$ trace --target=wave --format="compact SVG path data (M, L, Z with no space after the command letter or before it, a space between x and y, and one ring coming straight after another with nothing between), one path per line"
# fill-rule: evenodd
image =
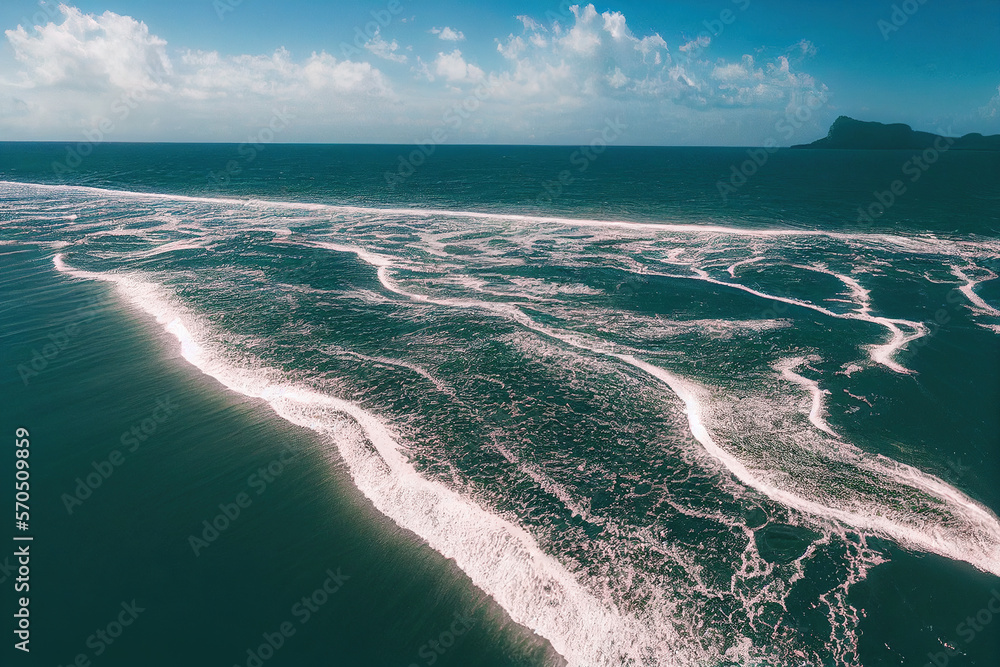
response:
M996 279L997 275L993 272L987 270L988 276L982 278L976 279L967 275L966 271L972 270L968 267L962 268L963 267L951 266L951 273L964 282L958 289L975 307L980 312L987 315L995 317L1000 317L1000 311L986 302L982 297L975 293L974 289L977 284Z
M525 530L487 511L468 498L420 475L406 459L392 430L375 415L353 403L305 387L284 382L278 372L266 369L247 370L211 344L211 335L195 316L169 299L163 287L127 273L100 273L71 268L60 253L52 258L55 269L72 277L113 283L129 303L155 318L180 344L182 356L202 372L241 395L266 401L278 416L333 439L357 486L377 509L404 528L414 532L445 557L454 559L461 569L508 612L513 620L544 636L572 666L588 667L644 664L651 646L668 666L698 665L698 656L688 655L676 636L667 640L651 638L641 622L617 609L610 601L597 599L558 561L541 550Z
M613 342L602 333L625 328L590 318L609 303L607 286L583 272L557 278L581 281L563 310L544 279L467 276L444 242L432 248L420 233L429 223L412 226L423 244L403 250L408 227L388 217L433 218L437 227L476 233L453 218L515 223L493 227L524 249L535 239L569 238L554 261L575 257L575 239L602 240L611 235L559 231L556 226L616 229L615 236L647 245L615 255L599 254L614 281L624 264L626 275L703 281L767 300L805 308L827 317L875 324L886 338L866 347L869 369L880 367L901 374L913 373L893 358L899 350L929 332L924 323L876 314L869 289L842 269L781 259L782 266L828 274L839 281L838 305L829 307L799 298L777 296L735 280L753 272L739 266L776 261L772 253L733 263L747 236L837 238L839 243L790 241L773 244L794 258L796 246L889 248L963 259L952 273L976 314L990 315L973 288L983 281L970 257L980 251L963 242L869 234L840 234L802 230L757 230L706 225L641 223L407 208L370 208L149 194L73 186L31 186L85 191L124 199L123 208L134 206L133 197L223 205L225 210L179 207L175 228L191 209L203 238L217 233L212 216L237 221L224 232L264 231L280 234L271 244L308 247L356 257L376 278L351 292L380 303L392 302L427 313L438 307L475 310L519 324L528 347L542 340L568 358L594 359L649 391L672 416L685 412L680 427L692 459L711 473L713 485L762 504L764 497L792 510L790 523L822 527L823 539L845 534L843 527L891 539L910 549L939 554L1000 576L1000 522L992 512L953 487L909 465L860 451L827 423L822 384L800 369L814 358L802 349L787 352L764 369L766 389L756 388L759 404L740 407L731 390L712 385L696 372L676 371L670 355ZM540 549L535 539L521 527L420 474L408 461L402 443L387 423L359 405L285 379L279 371L259 368L252 360L234 358L200 316L181 305L168 289L141 274L75 270L60 253L53 258L55 268L76 278L113 282L128 301L152 316L179 341L184 358L235 392L267 401L279 416L332 438L355 483L378 510L452 559L517 622L545 637L573 665L706 665L720 657L686 641L693 635L672 626L672 600L662 600L664 613L653 623L622 598ZM616 515L591 508L588 496L514 449L497 447L506 460L583 521L614 531ZM347 221L323 240L293 232L276 207L320 212L304 222ZM455 392L427 368L396 359L341 350L335 353L408 369L454 399ZM206 238L168 242L143 251L115 252L129 260L206 247ZM775 411L798 418L790 432L746 418L753 406L766 417ZM641 255L647 247L666 254L666 262L690 265L691 273L661 274L648 270L658 255ZM748 323L709 319L685 320L683 330L702 336L710 325L754 329ZM484 241L471 247L483 260L471 268L502 266L506 258ZM669 327L671 323L618 307L623 322ZM743 553L743 569L755 576L772 570L754 553ZM823 600L844 619L854 614L843 598ZM714 243L724 251L711 275L705 258ZM770 469L760 448L784 457L782 469ZM782 321L752 320L761 331L782 328ZM850 571L842 590L863 577L865 567ZM521 292L488 289L504 278ZM753 544L754 528L736 526ZM233 206L252 210L251 215L231 215ZM754 251L771 247L765 241L753 241ZM580 324L595 335L569 330ZM809 468L813 456L825 463ZM352 242L365 237L367 248Z
M879 233L843 232L794 228L753 228L679 222L645 222L533 215L516 213L504 213L411 207L373 207L269 200L252 198L207 197L110 189L87 186L42 184L0 180L0 186L20 186L61 191L89 192L97 195L214 204L245 207L267 207L369 215L462 218L582 227L621 229L644 232L665 232L750 237L823 237L845 241L870 241L898 246L912 252L939 253L957 249L967 252L979 250L1000 251L1000 243L990 243L988 250L983 245L925 236L913 237Z
M930 334L930 328L921 322L870 315L870 306L866 301L860 310L843 313L839 313L818 305L799 299L770 294L759 289L740 284L712 278L704 269L692 268L692 275L656 273L644 274L676 279L697 280L742 291L769 301L782 303L812 310L832 318L860 320L880 325L888 330L890 334L889 340L884 343L868 345L869 355L872 361L900 374L908 374L913 372L894 360L893 356L909 343ZM858 290L867 297L867 292L857 282L834 273L827 272L843 280L851 280L849 284L854 290ZM902 329L909 329L908 333Z
M819 387L819 383L794 372L799 367L806 364L812 360L799 357L781 360L775 367L781 373L783 377L809 391L812 401L809 417L809 421L818 429L834 437L838 437L824 418L824 412L823 399L826 392Z
M755 469L716 441L709 428L706 405L711 402L710 392L696 383L628 354L617 353L612 344L539 324L516 305L464 299L438 298L406 291L390 275L391 263L380 257L377 274L385 289L415 302L448 307L481 309L509 319L539 333L590 353L612 357L662 382L684 403L691 433L704 449L741 482L786 507L888 537L904 546L967 562L981 570L1000 576L1000 520L987 508L948 484L911 466L880 456L867 456L852 444L838 443L824 452L831 460L851 466L874 488L868 494L856 490L856 497L839 497L828 488L823 495L824 503L791 491L767 477L764 470ZM795 366L783 365L779 367L785 377L809 388L815 398L809 419L817 429L831 436L834 432L821 418L821 390L811 381L792 372ZM888 490L905 493L910 503L919 508L891 506L881 496ZM925 515L942 516L937 524L921 517ZM358 254L354 248L339 246L338 251ZM809 490L819 493L824 490L818 485Z

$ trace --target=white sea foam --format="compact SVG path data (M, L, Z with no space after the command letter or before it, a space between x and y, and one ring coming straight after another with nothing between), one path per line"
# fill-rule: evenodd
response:
M85 186L53 185L0 181L0 185L27 186L31 188L86 192L97 194L144 199L167 200L253 207L269 207L389 216L425 217L444 217L519 222L533 224L552 224L567 226L625 229L643 232L665 232L762 237L824 237L847 240L870 239L913 246L912 240L885 234L847 233L791 228L758 229L705 224L648 222L575 218L438 209L410 208L381 208L249 199L202 197L105 189ZM922 242L926 246L932 242L927 240Z
M533 278L518 277L514 278L510 278L508 282L523 288L529 289L532 297L547 297L555 295L600 295L600 291L583 284L577 283L553 283Z
M640 664L651 664L639 655L657 655L663 665L695 664L698 655L678 653L675 635L655 635L635 619L618 611L616 604L577 583L571 572L543 554L536 560L537 547L531 537L490 514L442 486L420 477L399 454L399 447L389 428L358 406L336 400L312 389L288 385L277 375L260 376L223 362L197 320L169 301L163 289L124 274L103 274L73 270L57 255L54 266L77 277L117 281L130 300L164 298L165 326L180 341L185 357L239 392L266 399L282 417L333 436L359 487L382 512L427 540L437 550L455 559L477 585L494 597L516 620L547 638L573 665L624 665L626 656ZM916 499L915 509L890 506L887 497L867 491L858 503L809 491L808 484L787 486L726 438L717 424L726 403L717 392L649 362L641 350L632 350L599 339L539 324L516 304L463 298L440 298L434 295L435 280L408 278L394 268L426 269L421 259L406 264L382 252L343 243L300 241L335 252L350 253L372 266L389 298L400 297L425 308L435 306L482 310L515 322L545 338L590 355L600 355L630 376L635 368L673 392L684 407L700 460L710 456L729 474L719 485L728 489L738 482L822 523L832 519L865 532L887 536L908 547L941 554L1000 575L1000 532L996 516L957 490L916 469L885 458L865 456L850 444L826 438L834 433L823 417L823 393L817 383L795 372L799 365L776 366L783 378L807 390L813 400L808 416L816 431L803 424L803 431L815 437L817 449L858 469L858 476L897 488L917 489L929 497ZM804 268L832 274L847 287L845 298L856 308L845 313L801 300L772 296L762 290L714 279L695 265L693 274L667 277L710 281L767 299L807 308L829 317L870 322L889 331L888 341L867 347L871 360L902 374L909 371L893 361L896 351L925 333L920 323L873 316L870 292L857 279L814 266ZM399 215L480 218L543 225L585 226L574 220L411 209L366 209L315 205L305 209L327 213L354 211L367 217ZM586 502L548 477L542 467L518 467L573 511L588 510ZM231 200L206 200L163 195L163 199L228 202L243 209L259 207L273 214L273 207L304 208L300 204ZM724 234L719 227L663 225L659 230L688 234L696 241L701 233ZM902 247L907 244L885 236L850 235L851 241ZM622 222L621 234L656 235L655 225ZM920 252L939 252L931 240L915 242ZM634 272L652 274L635 253ZM498 553L480 553L491 540L502 545ZM136 303L155 316L161 306ZM584 244L561 246L568 257ZM688 263L702 256L696 249L682 258ZM669 260L682 260L675 247L668 254ZM382 301L386 296L371 292L366 298ZM599 523L603 518L589 513L584 519ZM594 228L618 224L595 220ZM543 619L553 602L558 611ZM861 367L844 366L846 376ZM439 522L454 533L442 534ZM363 443L370 440L378 455Z
M866 396L857 395L852 393L847 389L844 389L844 392L849 396L853 398L858 401L866 403L869 407L873 407L872 403L869 400Z
M357 405L306 387L284 383L277 372L259 369L247 370L229 361L209 343L210 335L197 318L172 301L161 287L130 274L81 271L68 266L60 254L53 258L55 269L75 277L112 282L129 302L149 314L179 341L183 358L228 388L246 396L266 400L278 415L293 423L332 437L359 488L382 513L427 541L437 552L454 559L476 584L492 596L518 622L543 635L572 666L587 667L643 664L653 654L661 665L693 666L699 661L665 628L656 628L656 638L638 621L618 611L610 601L598 599L555 559L541 551L528 533L440 484L420 476L407 460L390 428L376 416Z
M104 237L112 237L133 236L141 238L145 238L149 236L149 230L137 229L119 228L121 229L113 229L101 230L89 233L87 238L92 239L98 239Z
M736 268L739 266L747 265L759 262L763 260L763 257L754 257L747 259L743 260L730 264L726 269L730 276L730 277L735 278Z
M575 497L566 487L558 483L532 463L524 461L508 448L498 443L494 443L494 446L508 462L512 464L521 472L531 479L542 489L557 499L570 511L571 515L580 517L585 521L594 525L603 526L606 522L603 517L595 516L585 504L583 500Z
M102 280L107 281L111 279L104 274L74 269L65 264L62 253L58 253L53 256L53 263L56 270L74 277L91 280Z
M373 266L379 267L391 265L391 258L386 256L370 252L360 247L321 241L312 241L307 243L312 246L345 253L357 255L362 261Z
M202 250L206 248L206 240L193 240L185 239L162 244L151 249L135 253L134 257L139 258L147 258L170 252L186 250Z
M685 403L692 434L702 445L742 482L786 506L808 514L839 521L850 526L892 538L904 546L934 553L969 563L984 571L1000 575L1000 520L986 508L951 486L910 466L882 457L862 463L869 472L887 477L890 481L922 490L945 504L953 520L935 524L924 520L919 513L910 513L908 508L878 507L879 498L868 498L869 505L856 507L827 505L802 497L763 478L715 442L705 423L703 403L709 399L705 390L664 370L626 355L615 356L661 380Z
M329 351L334 354L340 354L368 361L379 364L403 368L411 371L419 375L429 381L440 392L453 398L457 399L457 395L452 388L425 369L415 364L397 359L393 359L382 356L371 356L338 347L329 347Z
M798 268L818 272L833 276L845 284L849 288L851 299L848 301L858 306L856 311L860 314L867 315L871 310L871 300L870 291L862 286L855 278L836 273L821 265L815 264L810 266L796 265L792 265Z
M818 429L825 432L834 437L838 437L825 420L824 397L828 392L820 388L818 382L797 374L795 370L809 361L802 357L782 359L775 367L786 379L806 389L812 397L812 405L808 416L811 423Z
M977 284L995 279L997 275L990 271L988 277L977 280L971 277L966 273L966 269L956 266L952 266L951 271L956 277L966 282L959 289L974 306L982 313L991 316L996 317L1000 316L1000 311L986 302L982 297L975 293L974 289Z
M877 497L868 497L866 506L856 499L840 504L825 504L797 494L766 478L715 441L705 421L703 403L711 400L708 391L691 382L629 354L615 353L613 345L581 335L568 333L537 323L516 306L464 299L435 298L430 295L411 293L400 286L389 274L390 263L378 266L378 275L386 289L417 302L441 306L482 309L513 320L539 333L592 353L610 356L644 372L662 382L684 403L692 435L704 448L741 482L785 506L813 516L835 520L856 528L892 538L904 546L934 553L969 563L984 571L1000 575L1000 520L990 511L958 490L912 467L881 457L874 459L860 457L857 448L846 444L841 447L848 455L842 459L892 484L918 489L946 508L950 520L935 524L904 508L893 508ZM874 321L883 320L861 313L849 313L841 316ZM823 420L812 422L821 430L831 433ZM835 316L839 315L811 304L802 304ZM703 276L708 281L729 284ZM789 303L802 303L788 298Z
M872 361L901 374L907 374L912 372L895 361L893 356L907 344L928 334L930 330L923 323L871 315L864 306L859 310L846 313L838 313L831 310L803 300L769 294L758 289L713 278L704 270L695 268L692 275L682 275L660 274L666 277L695 279L740 290L765 299L810 309L830 317L841 319L854 319L878 324L886 328L890 333L889 339L886 343L868 345L869 355ZM867 294L855 281L854 285ZM909 333L904 332L903 328L910 329Z
M814 265L807 267L801 267L831 275L843 282L850 290L853 302L857 304L856 318L881 324L890 331L890 338L886 343L868 346L872 360L899 373L909 373L912 372L894 361L894 355L909 343L928 334L930 329L922 323L869 315L872 310L870 292L855 279L829 270L821 266ZM902 328L908 328L911 332L905 333Z

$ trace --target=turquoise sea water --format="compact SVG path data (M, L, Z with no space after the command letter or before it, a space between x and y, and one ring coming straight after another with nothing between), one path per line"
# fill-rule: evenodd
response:
M249 159L237 146L107 144L63 174L64 145L1 144L0 154L0 264L4 429L29 428L32 440L33 655L38 664L69 664L82 652L96 664L289 665L665 665L687 666L996 665L1000 659L1000 546L1000 429L997 343L1000 326L1000 156L947 152L876 219L858 219L903 172L907 152L780 151L724 198L719 187L749 157L745 149L609 149L580 168L572 147L440 147L410 176L388 179L410 147L266 146ZM112 644L88 640L134 599L143 610ZM13 455L1 470L13 480Z

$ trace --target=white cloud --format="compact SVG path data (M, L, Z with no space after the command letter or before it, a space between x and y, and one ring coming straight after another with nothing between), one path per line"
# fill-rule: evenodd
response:
M31 109L27 102L17 97L10 95L0 95L0 117L6 117L23 116L30 113Z
M713 133L720 127L743 128L755 123L766 128L768 118L781 113L811 90L826 90L796 65L814 48L805 39L776 60L758 59L748 55L736 61L707 57L711 40L706 35L676 48L686 56L675 62L666 41L658 32L636 35L620 11L598 12L591 4L573 7L567 21L518 16L523 31L495 41L499 57L490 72L474 62L484 53L470 46L463 52L449 43L441 52L413 52L375 31L361 54L342 59L321 51L307 56L281 47L268 54L225 55L213 50L174 50L139 20L115 14L87 15L64 5L60 21L34 29L19 28L5 32L14 58L0 54L0 130L20 137L28 127L65 136L67 129L92 127L124 93L141 87L146 98L121 127L134 123L137 135L116 134L115 138L170 138L240 140L239 129L257 126L277 108L287 105L303 128L302 140L410 141L416 129L439 124L443 107L460 102L481 84L490 97L456 135L485 141L502 140L577 141L582 128L601 127L604 119L626 110L637 133L629 141L685 141L680 118L703 129L696 142L734 141ZM373 64L382 59L410 65L396 70L403 93L396 93L391 79ZM431 30L439 39L454 42L465 36L448 26ZM152 136L141 132L168 126L175 134ZM982 113L996 115L1000 95ZM753 138L737 135L741 144Z
M418 79L422 79L432 83L435 79L435 77L428 65L420 56L416 56L416 65L410 69L415 73Z
M633 105L666 100L696 109L758 106L779 111L788 103L793 94L814 88L817 83L807 75L793 71L787 57L782 56L773 61L758 63L748 54L738 61L691 59L692 54L708 47L712 40L705 34L677 48L689 57L683 64L673 62L666 41L657 33L639 37L634 34L622 13L611 11L598 13L593 5L571 7L572 17L566 26L553 22L548 29L530 17L518 17L524 27L524 35L511 35L496 47L509 64L507 69L489 75L511 99L525 100L534 95L547 95L554 105L575 104L582 107L600 100L630 100ZM811 45L801 42L796 48L806 53ZM555 36L547 40L542 34L550 32Z
M22 82L26 86L68 84L80 88L152 88L160 74L171 72L171 63L166 53L166 42L151 33L145 23L107 11L100 16L84 15L78 8L59 5L64 18L61 24L49 23L30 33L21 26L5 32L17 60L26 68Z
M245 55L224 57L215 52L184 51L181 58L183 72L177 79L181 95L197 98L218 97L229 99L253 96L291 101L305 100L314 93L323 90L354 94L363 93L382 95L389 90L383 74L366 62L340 61L325 52L314 53L302 63L296 63L286 49L280 48L270 55Z
M602 15L604 20L604 30L610 34L612 38L618 41L632 36L626 25L626 20L623 14L619 12L606 12ZM591 4L589 7L594 8Z
M817 48L810 40L803 39L791 47L790 51L802 57L810 57L815 56L817 52Z
M455 49L451 54L439 53L434 63L435 73L450 82L476 82L484 79L484 73L482 69L465 61L460 50Z
M369 63L340 60L322 51L298 60L282 47L269 54L220 55L217 51L186 50L169 52L166 41L151 33L146 25L130 17L107 12L99 16L82 14L77 8L60 5L61 19L30 31L20 27L5 32L20 70L8 82L0 82L0 128L12 129L22 137L28 132L47 132L64 139L68 133L112 122L114 139L151 138L145 132L166 127L183 133L184 138L238 139L242 128L260 126L276 109L300 107L293 114L317 126L359 119L358 110L393 103L394 96L384 75ZM17 97L7 97L4 87L17 89ZM30 108L24 121L17 118Z
M796 74L792 72L787 57L781 56L762 67L758 66L752 55L744 55L740 63L731 63L715 66L710 76L717 84L717 100L724 105L741 106L750 106L782 101L791 101L798 93L816 89L816 83L813 78L806 74Z
M526 31L530 30L536 32L545 31L545 27L540 23L531 17L526 15L519 15L515 17L520 21L521 21Z
M17 59L26 69L22 73L26 87L85 87L92 90L141 88L177 91L180 95L203 99L224 96L301 97L316 89L331 89L341 92L382 94L389 90L384 75L368 63L337 59L324 52L313 54L302 62L295 62L289 51L282 47L267 55L222 56L216 51L181 50L176 63L167 56L165 40L151 34L145 24L107 11L99 17L82 14L78 9L62 5L63 22L38 27L33 35L21 27L6 32ZM390 56L396 47L388 45Z
M530 36L531 43L540 48L545 48L548 44L548 42L544 36L539 33L535 33Z
M433 34L437 35L442 41L461 41L465 39L464 35L461 31L455 30L446 26L442 28L433 27L430 31Z
M381 58L395 62L403 63L407 62L407 56L403 54L398 54L395 52L399 49L399 45L395 39L391 42L385 41L380 34L380 29L376 29L375 33L371 40L365 44L365 49L377 56Z
M616 89L620 89L628 83L628 78L619 67L615 67L614 72L608 76L608 81L611 86Z
M303 77L314 90L329 89L343 93L364 93L382 97L389 92L389 85L382 73L367 62L357 62L346 60L340 61L325 52L318 54L314 52L301 68ZM292 81L296 81L293 75Z
M711 42L711 38L708 34L703 34L694 39L678 47L678 50L682 52L696 52L701 49L709 46Z
M574 26L558 41L561 45L578 54L589 55L594 53L601 44L600 30L597 26L597 13L593 5L588 5L581 10L578 6L574 5L571 9L576 19Z
M642 53L647 55L652 52L655 52L659 50L668 51L668 45L659 34L653 34L655 35L645 37L638 41L635 48Z
M515 59L526 49L526 43L522 37L510 35L505 43L497 40L497 50L504 58L511 59Z
M979 114L982 118L995 119L1000 117L1000 86L997 86L997 94L993 96L985 106L979 108Z

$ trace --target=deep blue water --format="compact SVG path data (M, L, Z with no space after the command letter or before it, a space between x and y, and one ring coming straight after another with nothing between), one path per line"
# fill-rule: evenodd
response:
M778 151L750 169L748 149L614 147L592 158L575 147L440 147L412 172L400 168L412 146L345 146L104 144L68 169L64 144L0 144L0 280L5 428L32 431L37 664L67 664L80 652L103 664L240 664L287 620L292 630L265 665L664 665L689 666L994 665L1000 661L1000 577L1000 418L999 155L950 151L911 181L907 151ZM87 638L133 598L147 610L98 656ZM90 494L75 488L117 452L119 462ZM332 580L315 612L294 604ZM884 194L898 178L906 188L889 206Z

